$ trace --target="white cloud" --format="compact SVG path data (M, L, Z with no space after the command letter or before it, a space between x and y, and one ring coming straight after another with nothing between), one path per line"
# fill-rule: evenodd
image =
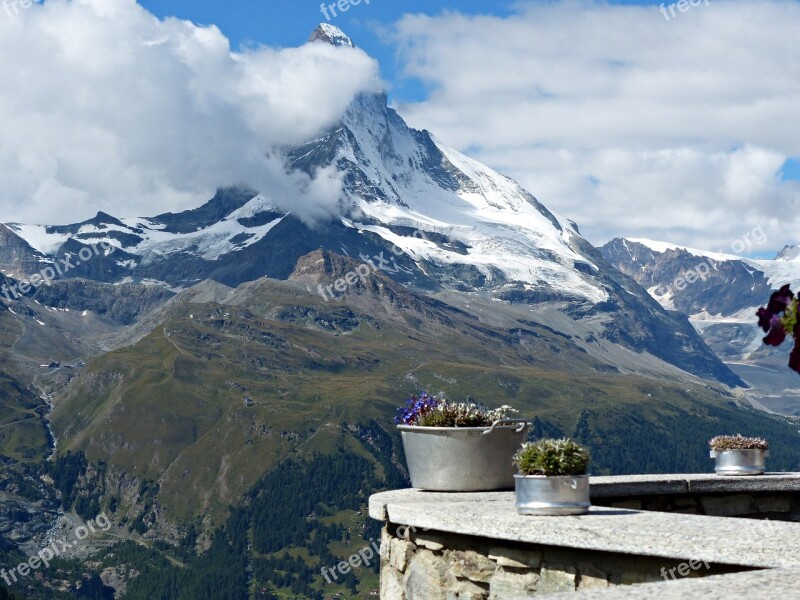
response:
M357 93L374 89L378 83L376 63L360 50L315 43L292 49L260 48L233 53L225 36L215 27L202 27L176 19L159 20L131 0L51 0L10 15L0 12L0 220L30 222L74 222L102 210L121 216L148 216L161 212L195 207L212 196L217 186L247 184L311 220L336 206L342 189L337 178L324 172L316 182L298 173L286 175L280 162L266 157L276 146L303 142L336 123Z
M577 221L586 235L597 244L617 235L663 239L714 250L725 247L759 224L769 235L764 250L800 240L797 211L800 206L800 188L797 182L781 182L778 173L785 159L800 153L800 3L787 0L715 0L695 6L667 21L656 6L626 6L586 1L518 3L517 13L507 18L446 13L438 17L406 16L396 25L395 34L407 75L423 79L432 87L429 100L397 106L412 125L431 129L446 142L518 179L546 205Z

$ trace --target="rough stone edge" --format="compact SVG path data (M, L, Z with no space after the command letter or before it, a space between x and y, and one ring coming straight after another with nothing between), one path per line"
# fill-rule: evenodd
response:
M629 482L596 482L590 479L590 495L592 499L635 497L657 495L680 495L689 493L689 483L684 480L677 480Z
M742 597L763 598L790 598L795 596L800 585L800 570L767 569L765 570L734 573L698 578L690 578L667 582L645 583L632 586L621 586L613 588L586 590L579 598L589 600L686 600L690 598L738 598ZM560 598L575 598L574 594L558 593L547 597L556 600ZM521 596L507 600L524 600Z
M381 492L371 495L369 499L369 516L377 521L388 522L388 503L399 503L406 504L436 502L463 502L467 503L480 502L509 502L514 503L514 492L457 492L453 493L439 492L429 492L413 488L404 489Z
M689 480L689 493L695 494L704 493L729 493L752 492L766 492L787 493L800 491L800 477L796 474L769 473L763 476L743 476L735 477L721 476L705 479Z

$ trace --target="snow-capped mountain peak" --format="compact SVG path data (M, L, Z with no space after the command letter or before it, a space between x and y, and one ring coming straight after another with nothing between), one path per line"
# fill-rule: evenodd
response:
M666 242L652 240L644 238L619 238L623 244L628 243L643 246L657 253L661 254L670 250L675 251L681 251L697 257L721 261L730 260L746 260L742 257L729 253L708 251Z
M800 246L792 245L786 245L778 254L775 259L776 260L790 262L800 262Z
M411 129L395 111L387 106L387 96L383 93L361 95L351 105L340 125L323 138L293 149L288 156L289 166L313 173L317 168L333 166L344 173L344 189L351 211L346 216L358 229L371 232L408 253L421 265L428 264L447 269L466 267L497 290L504 287L524 289L531 294L560 295L596 304L608 298L604 285L589 273L599 270L593 260L578 250L574 242L580 237L567 220L558 218L513 180L447 146L428 132ZM421 243L419 239L396 235L397 227L446 238L451 245Z
M127 281L159 284L175 291L208 279L233 287L264 277L288 280L300 258L320 249L348 256L383 272L401 284L457 302L467 299L484 305L490 314L495 303L508 305L511 312L525 315L525 320L560 329L592 351L603 352L621 343L633 351L632 361L643 351L695 374L713 377L736 385L739 381L717 361L686 323L673 320L643 289L611 267L568 220L555 215L515 181L447 146L427 131L411 129L388 104L385 92L358 95L337 125L304 144L282 150L287 169L314 175L321 169L335 169L342 183L342 209L314 228L271 203L271 190L223 189L201 208L143 218L115 218L104 214L84 223L57 227L16 225L4 229L6 241L0 240L0 270L7 264L19 272L17 255L28 256L28 272L38 272L36 248L47 262L87 252L84 246L104 241L116 248L111 254L96 254L70 271L68 277L115 283ZM348 46L353 43L338 28L323 24L314 33L311 40ZM665 338L676 339L675 345L663 345Z
M355 47L355 45L350 38L339 28L333 25L326 23L321 23L312 33L308 42L321 42L328 43L334 46Z

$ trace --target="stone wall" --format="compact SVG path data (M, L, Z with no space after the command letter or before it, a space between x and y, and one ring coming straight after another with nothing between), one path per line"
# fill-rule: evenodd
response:
M411 528L387 524L382 531L381 600L497 600L521 596L540 595L647 582L664 581L664 572L677 568L680 562L654 558L544 546L522 544L435 531L416 531ZM691 571L686 577L696 577L744 570L743 568L709 563Z

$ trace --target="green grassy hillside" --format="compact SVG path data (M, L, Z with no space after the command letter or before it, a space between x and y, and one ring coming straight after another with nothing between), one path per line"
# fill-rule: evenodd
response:
M0 302L0 455L4 455L18 461L39 461L49 453L49 442L47 432L42 421L45 406L29 379L21 371L13 355L14 345L23 333L22 329L4 304Z
M227 292L226 304L204 300L220 296L220 290L195 290L171 305L157 328L134 345L94 359L58 402L53 417L63 450L83 451L91 462L108 464L114 476L110 492L122 498L122 510L139 509L137 494L130 492L130 480L156 482L153 503L165 509L159 518L168 522L187 522L204 517L206 524L217 524L256 482L285 458L316 452L335 453L343 430L374 421L390 432L395 409L410 393L424 389L458 398L471 397L491 405L510 404L538 423L542 433L575 435L594 448L596 473L709 469L704 443L711 434L739 430L768 434L777 442L774 465L789 469L800 463L796 429L785 422L737 406L724 391L690 379L655 379L625 374L589 356L564 335L530 323L505 330L487 326L468 313L412 292L378 275L364 285L355 285L341 302L325 302L300 283L264 280Z

